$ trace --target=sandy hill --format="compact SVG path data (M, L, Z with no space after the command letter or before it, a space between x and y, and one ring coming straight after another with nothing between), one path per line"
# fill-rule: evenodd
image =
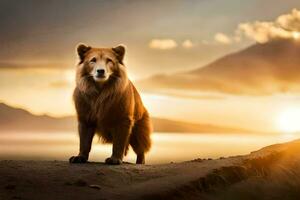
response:
M0 199L42 199L46 200L81 199L99 200L110 199L162 199L208 199L283 199L287 200L294 199L299 199L300 195L299 187L300 183L300 140L292 142L270 146L248 155L213 160L197 159L188 162L159 165L144 165L124 164L120 166L109 166L102 163L72 164L60 161L0 161Z

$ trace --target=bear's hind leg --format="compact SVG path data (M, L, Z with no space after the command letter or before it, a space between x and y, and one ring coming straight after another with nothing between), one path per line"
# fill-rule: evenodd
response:
M143 153L139 154L137 156L136 164L145 164L145 154Z
M151 132L151 126L150 119L148 113L145 113L141 119L135 123L130 136L130 144L134 152L136 153L137 157L136 164L145 164L145 153L150 150L151 144L150 134Z

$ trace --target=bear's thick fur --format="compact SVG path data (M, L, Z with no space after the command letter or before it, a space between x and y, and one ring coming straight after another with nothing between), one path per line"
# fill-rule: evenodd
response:
M77 67L76 74L76 86L73 96L77 113L79 135L80 137L80 150L78 155L70 158L70 163L82 163L87 162L94 134L98 134L103 142L113 143L112 155L104 161L108 164L121 164L124 156L128 152L129 144L137 155L136 164L145 164L145 153L150 149L151 143L150 137L151 129L150 117L146 109L143 104L138 92L132 83L128 78L126 73L126 69L123 63L125 49L122 45L114 48L95 48L81 44L77 48L80 61Z

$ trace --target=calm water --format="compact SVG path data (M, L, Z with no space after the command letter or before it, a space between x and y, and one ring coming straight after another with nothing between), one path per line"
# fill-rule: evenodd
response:
M297 135L267 135L269 136L242 134L238 135L222 134L188 134L156 133L152 135L153 146L150 152L147 156L147 163L163 163L184 161L196 158L215 158L247 154L260 148L271 144L289 141L298 138ZM0 135L0 159L26 159L55 160L67 160L72 155L77 154L78 144L77 133L22 133L2 133ZM111 152L111 145L105 145L97 142L98 138L95 138L90 158L93 161L99 161L103 162L106 157L110 156ZM124 161L135 162L135 155L131 150Z

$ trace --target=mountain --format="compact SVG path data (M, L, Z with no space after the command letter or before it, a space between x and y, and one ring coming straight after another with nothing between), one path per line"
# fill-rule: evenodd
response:
M226 127L214 125L206 124L201 124L185 122L166 119L158 118L152 118L152 122L154 127L154 131L157 132L168 132L177 133L175 132L184 133L234 133L254 133L255 131L248 130L237 128ZM256 133L258 133L257 130Z
M9 106L3 103L0 103L0 130L4 130L29 131L61 131L68 130L68 131L76 129L76 121L74 117L66 117L56 118L45 115L34 115L24 109L16 108Z
M43 131L76 131L77 122L75 117L73 116L56 118L45 115L34 115L24 109L16 108L7 105L3 103L0 103L0 131ZM152 117L152 121L155 132L166 132L181 133L185 132L190 133L251 133L255 131L244 130L242 129L225 127L212 125L197 124L172 120L157 118Z
M169 75L157 75L144 80L138 81L137 84L141 89L148 90L175 89L183 89L207 91L214 91L235 94L260 95L265 95L282 92L300 92L300 41L290 40L276 40L263 44L255 44L247 48L235 53L227 55L203 67L190 71L185 71Z

